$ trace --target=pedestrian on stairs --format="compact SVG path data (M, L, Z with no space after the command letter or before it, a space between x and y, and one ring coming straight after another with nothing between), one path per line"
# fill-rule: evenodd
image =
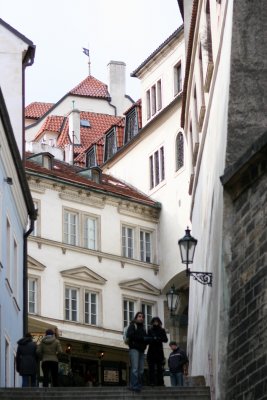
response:
M188 359L186 353L178 347L177 343L174 341L170 341L169 345L172 351L169 356L168 360L168 364L170 372L171 387L172 386L183 386L184 384L183 377L184 373L187 369L188 363Z
M151 327L148 331L148 335L149 345L147 355L147 359L149 370L149 382L151 386L164 386L163 373L164 356L163 347L163 343L167 343L168 340L165 329L162 327L162 323L159 317L153 317L150 323Z
M37 347L36 343L32 341L32 336L30 333L26 333L25 337L21 339L17 342L18 346L16 356L16 369L18 373L22 376L22 387L36 387L37 360L37 352L36 354Z
M130 365L131 369L130 374L130 383L129 390L136 392L140 392L142 388L142 381L144 370L144 353L147 345L145 341L147 336L146 331L144 327L144 317L145 317L143 312L137 312L135 316L133 321L131 322L127 331L128 344L129 348Z
M42 360L43 382L43 387L48 387L49 381L49 376L51 373L52 386L57 388L58 384L58 356L62 351L62 349L59 340L55 336L53 329L47 329L44 337L39 345L37 349L38 356Z

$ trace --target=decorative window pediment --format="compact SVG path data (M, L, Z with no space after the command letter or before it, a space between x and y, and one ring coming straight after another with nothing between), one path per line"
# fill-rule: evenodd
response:
M106 280L102 277L96 273L85 266L79 266L81 267L71 268L73 269L64 270L60 272L63 277L71 278L72 279L94 283L102 285L106 283Z
M46 266L45 266L32 257L28 255L27 260L27 267L33 269L40 271L41 271L45 270Z
M119 285L121 288L130 290L140 292L157 296L161 293L159 289L155 287L145 280L141 278L138 279L137 279L126 281L120 282Z

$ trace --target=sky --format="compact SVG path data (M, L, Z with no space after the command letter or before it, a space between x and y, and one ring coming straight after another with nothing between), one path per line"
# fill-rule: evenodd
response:
M126 62L126 93L136 100L140 98L140 84L137 78L130 77L131 73L162 43L181 25L182 21L180 14L177 0L40 0L0 0L0 17L18 31L32 41L36 48L34 64L26 69L26 105L34 101L49 102L56 102L88 76L88 58L83 52L82 48L89 48L91 65L91 75L107 84L107 64L112 60Z

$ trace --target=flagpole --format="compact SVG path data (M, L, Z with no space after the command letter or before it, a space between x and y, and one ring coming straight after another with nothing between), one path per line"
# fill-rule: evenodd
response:
M90 51L87 53L89 53L88 56L88 68L89 76L91 76L91 66L90 55ZM89 45L89 41L88 44L88 51L90 49Z

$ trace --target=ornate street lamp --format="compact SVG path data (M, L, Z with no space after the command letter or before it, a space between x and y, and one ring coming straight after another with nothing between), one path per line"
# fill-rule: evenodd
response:
M176 309L178 305L179 299L179 291L176 289L175 288L174 284L166 294L167 300L167 305L171 315L173 315L173 314Z
M185 231L185 235L183 238L178 241L178 244L180 249L181 259L183 264L186 264L186 272L188 276L193 276L193 279L204 285L207 285L212 286L212 273L208 272L203 272L191 271L188 267L188 265L193 263L194 256L195 250L197 244L197 240L191 236L189 228L187 227Z

